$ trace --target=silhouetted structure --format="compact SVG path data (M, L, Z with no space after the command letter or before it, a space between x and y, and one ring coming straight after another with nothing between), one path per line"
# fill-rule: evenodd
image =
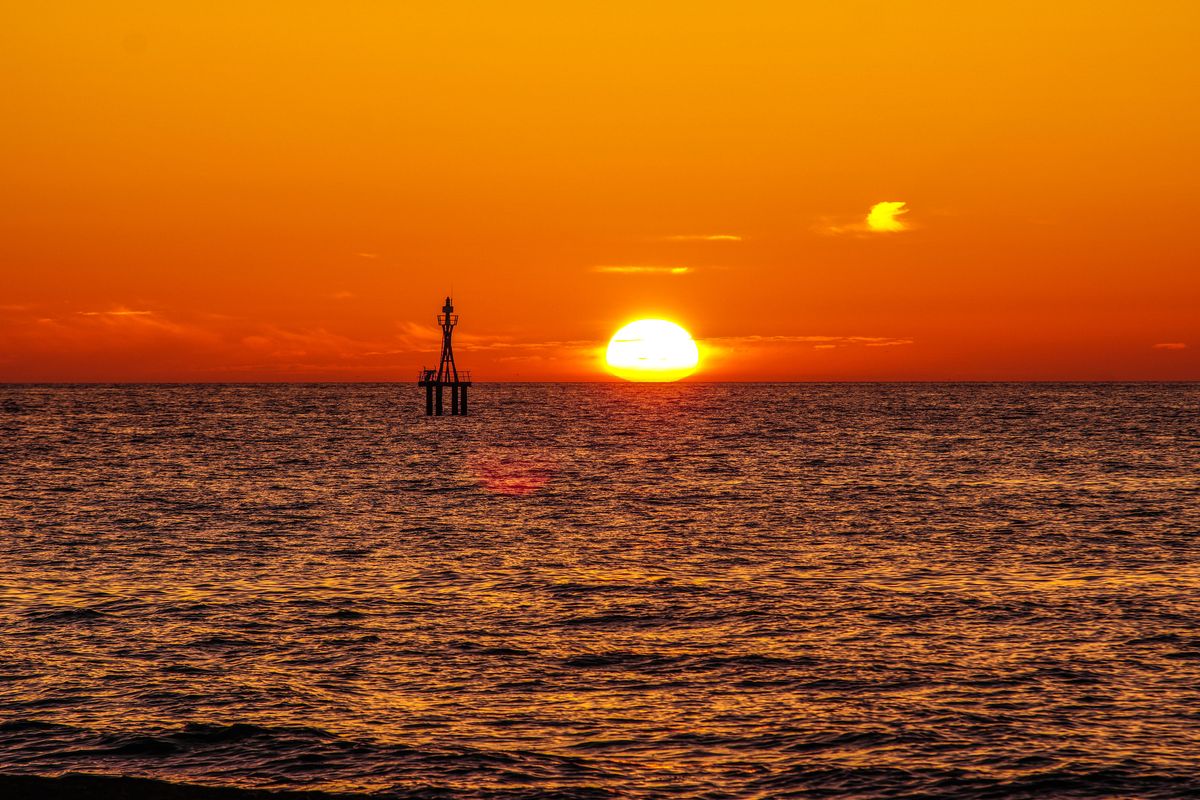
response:
M423 368L417 384L426 388L426 415L443 415L443 387L449 387L451 394L451 415L467 415L467 390L471 384L469 371L459 372L455 364L452 346L452 333L460 317L455 313L451 298L447 297L442 312L437 318L443 333L439 366L436 370Z

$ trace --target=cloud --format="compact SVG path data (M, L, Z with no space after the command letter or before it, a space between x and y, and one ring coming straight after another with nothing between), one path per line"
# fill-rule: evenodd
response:
M860 235L896 233L912 230L912 225L898 218L910 212L905 201L883 201L874 204L865 217L858 221L836 220L825 217L816 227L817 231L829 235L856 234Z
M88 318L87 320L79 320L78 324L66 319L52 321L56 324L92 335L98 330L110 331L115 336L126 339L141 337L165 336L188 339L204 339L211 338L211 333L205 328L196 324L179 322L168 318L149 310L136 310L123 307L113 309L101 311L76 311L77 316Z
M303 358L321 360L334 363L362 358L381 349L381 343L372 341L356 339L321 328L309 329L287 329L272 325L263 325L253 334L242 338L241 343L257 353L268 355L273 358L288 360Z
M36 328L16 329L10 332L15 338L24 339L23 346L28 353L37 353L47 349L56 355L67 352L93 353L111 349L125 349L153 346L169 342L197 346L217 341L220 337L206 326L174 320L152 311L118 307L113 309L79 311L60 317L42 317L32 320Z
M683 234L679 235L670 235L659 237L661 241L684 242L739 242L743 241L743 237L739 235L729 234Z
M360 338L321 327L288 327L241 318L207 314L179 317L166 312L118 306L110 309L89 309L55 317L31 318L5 331L32 363L69 356L88 364L103 365L109 359L128 372L130 353L137 353L137 369L155 369L157 374L171 375L182 354L186 354L192 372L291 376L305 374L404 375L406 370L436 358L442 332L432 324L405 320L374 337ZM605 342L592 340L532 340L520 335L476 333L468 330L455 333L465 353L478 353L481 366L500 363L586 372L586 365L594 363ZM911 338L847 335L751 335L702 339L710 350L732 354L735 350L797 346L825 350L861 347L894 347L914 344Z
M467 339L463 342L473 351L508 351L521 352L554 351L567 349L592 348L597 347L597 342L589 340L569 340L555 341L521 342L499 339L482 338L473 342Z
M1182 342L1167 342L1165 343L1157 343L1153 345L1153 349L1170 350L1180 350L1187 349L1187 344Z
M406 321L374 336L358 337L322 327L284 326L244 318L210 314L177 315L158 310L150 311L120 306L112 309L87 309L53 317L1 317L0 338L6 345L0 352L6 375L14 369L25 370L19 374L42 375L49 364L68 365L74 374L104 378L174 378L179 375L245 376L290 378L298 376L352 376L391 379L414 377L419 364L436 363L441 333L435 325ZM474 335L469 332L456 333L455 340L463 346L468 363L478 351L481 367L489 363L509 362L574 370L594 356L596 341L526 341L516 336Z
M593 271L601 273L616 274L648 274L681 275L688 274L692 269L688 267L644 265L604 265L592 267Z
M331 299L342 300L352 299L356 296L354 293L347 290L340 290L330 295Z
M816 349L826 349L847 346L887 347L915 345L915 340L908 338L865 336L803 335L746 335L748 336L714 337L704 340L720 345L732 347L749 345L794 344L810 344Z
M102 324L118 335L184 340L192 342L214 342L220 337L206 325L201 323L180 321L168 318L150 311L134 311L122 309L104 315L99 318Z
M906 203L901 201L885 201L876 204L872 207L866 218L866 225L872 230L878 232L898 232L907 230L907 225L897 218L901 215L909 213L905 207Z
M379 254L371 252L359 252L355 254L358 258L369 259L377 259L380 257Z
M797 359L800 363L816 359L866 359L877 358L886 354L899 358L906 348L916 344L914 339L903 337L819 334L775 335L753 335L704 337L698 340L710 368L719 372L724 368L734 368L763 359L769 362L774 359Z
M82 311L77 313L84 316L99 316L122 317L150 316L154 312L141 310L131 310L122 308L108 311Z

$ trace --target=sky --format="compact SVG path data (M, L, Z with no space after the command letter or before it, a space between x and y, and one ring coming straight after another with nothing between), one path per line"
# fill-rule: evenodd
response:
M460 316L455 355L477 380L608 380L599 357L615 330L642 316L677 321L699 340L702 366L689 380L1200 380L1200 56L1200 7L1193 2L773 2L441 3L189 1L27 3L7 9L0 31L0 381L408 381L437 360L436 313L451 290Z

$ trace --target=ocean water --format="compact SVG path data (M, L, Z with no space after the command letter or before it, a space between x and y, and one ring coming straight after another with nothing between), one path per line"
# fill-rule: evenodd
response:
M418 387L406 385L14 386L0 388L0 773L121 775L205 786L359 792L406 798L1200 797L1200 385L786 385L478 384L469 418L423 418Z

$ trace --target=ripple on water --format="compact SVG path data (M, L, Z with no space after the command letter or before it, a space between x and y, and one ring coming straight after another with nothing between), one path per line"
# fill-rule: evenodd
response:
M424 419L405 386L0 387L0 627L0 796L171 796L150 779L211 787L373 792L399 797L528 798L910 797L1196 797L1195 754L1200 752L1200 552L1200 385L499 385L479 384L475 417Z

